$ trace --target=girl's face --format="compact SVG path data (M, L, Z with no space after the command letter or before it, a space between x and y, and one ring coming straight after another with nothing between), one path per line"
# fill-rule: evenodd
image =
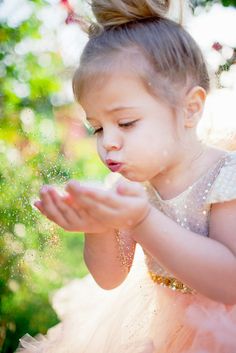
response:
M141 80L136 77L129 74L122 76L115 74L110 78L104 81L103 86L89 88L83 96L80 101L86 113L87 119L89 123L93 128L97 138L97 148L99 156L105 165L113 171L117 171L129 180L142 182L145 181L154 181L158 174L172 167L176 162L179 150L179 144L176 135L177 124L175 114L173 109L162 101L148 93Z

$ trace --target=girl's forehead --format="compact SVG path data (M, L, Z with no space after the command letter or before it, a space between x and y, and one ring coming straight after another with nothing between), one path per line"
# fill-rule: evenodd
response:
M156 115L158 111L159 113L170 109L170 106L160 98L151 94L145 87L142 81L129 75L126 76L120 75L118 76L112 76L100 87L93 86L92 88L85 91L81 99L81 104L85 112L87 119L91 121L103 120L109 117L109 119L123 118L151 115Z
M91 77L88 73L88 78L84 84L84 87L90 90L94 88L99 88L101 89L106 88L107 85L116 87L118 84L121 85L128 85L126 84L140 86L144 86L142 82L142 77L130 71L119 71L117 70L112 72L107 73L99 72L96 73L91 75Z
M98 76L93 79L90 78L84 85L80 99L81 102L86 105L91 104L98 101L102 104L107 102L107 105L113 104L117 105L129 105L130 100L139 101L145 96L151 96L144 84L141 78L132 74L128 73L121 73L117 72L115 73L103 76L98 74Z
M81 99L81 104L86 113L87 117L93 117L98 115L101 113L110 114L112 113L114 115L126 111L132 112L136 110L142 110L150 104L154 97L149 94L142 85L140 86L133 84L132 80L125 80L121 79L108 82L101 87L97 88L93 86L91 90L88 89L87 94L85 92Z

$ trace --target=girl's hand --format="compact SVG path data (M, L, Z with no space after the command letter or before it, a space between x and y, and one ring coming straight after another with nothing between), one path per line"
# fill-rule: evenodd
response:
M85 210L79 207L75 203L70 196L63 196L59 195L57 191L51 186L43 186L40 191L40 200L35 202L35 207L44 215L49 219L64 229L68 231L92 233L101 233L109 231L106 226L104 226L102 222L92 218Z
M149 203L148 199L143 187L139 183L123 180L117 183L114 189L106 190L79 184L78 182L74 181L69 182L66 189L74 203L74 207L79 210L83 210L87 215L101 224L108 228L117 229L133 228L143 221L149 213L151 206Z

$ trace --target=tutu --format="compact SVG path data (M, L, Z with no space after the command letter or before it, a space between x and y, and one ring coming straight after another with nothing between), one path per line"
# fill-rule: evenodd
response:
M73 281L55 293L53 300L53 306L62 322L50 329L46 336L40 335L33 338L28 335L21 338L17 353L184 353L236 353L236 305L227 305L213 301L195 292L183 293L179 290L173 290L154 282L147 272L151 272L160 276L173 276L158 264L156 260L145 254L137 246L134 262L128 277L119 287L109 291L103 290L98 286L90 275L81 280ZM212 203L236 199L236 153L226 153L209 171L195 182L192 186L176 197L170 200L162 200L156 191L149 187L147 189L151 203L180 225L195 232L201 236L208 236L209 231L208 226L210 209Z
M236 353L236 306L227 306L210 300L198 294L184 294L158 285L151 280L147 273L147 269L140 252L135 259L135 263L126 281L117 288L110 291L103 290L96 284L90 274L81 280L74 280L55 294L53 300L53 306L62 322L49 330L46 336L39 335L34 338L27 335L22 338L17 353L139 353Z

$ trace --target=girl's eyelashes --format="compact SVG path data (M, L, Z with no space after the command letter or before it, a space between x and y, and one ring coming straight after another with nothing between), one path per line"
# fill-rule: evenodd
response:
M138 120L139 119L125 123L119 123L118 126L122 128L126 128L131 126L135 124ZM98 133L102 132L103 128L101 127L99 128L93 128L93 133L94 135Z
M98 128L98 129L93 128L93 133L94 135L102 131L103 129L102 128Z
M131 121L126 123L120 123L119 126L122 127L127 127L131 126L137 122L139 120L133 120L135 121Z

